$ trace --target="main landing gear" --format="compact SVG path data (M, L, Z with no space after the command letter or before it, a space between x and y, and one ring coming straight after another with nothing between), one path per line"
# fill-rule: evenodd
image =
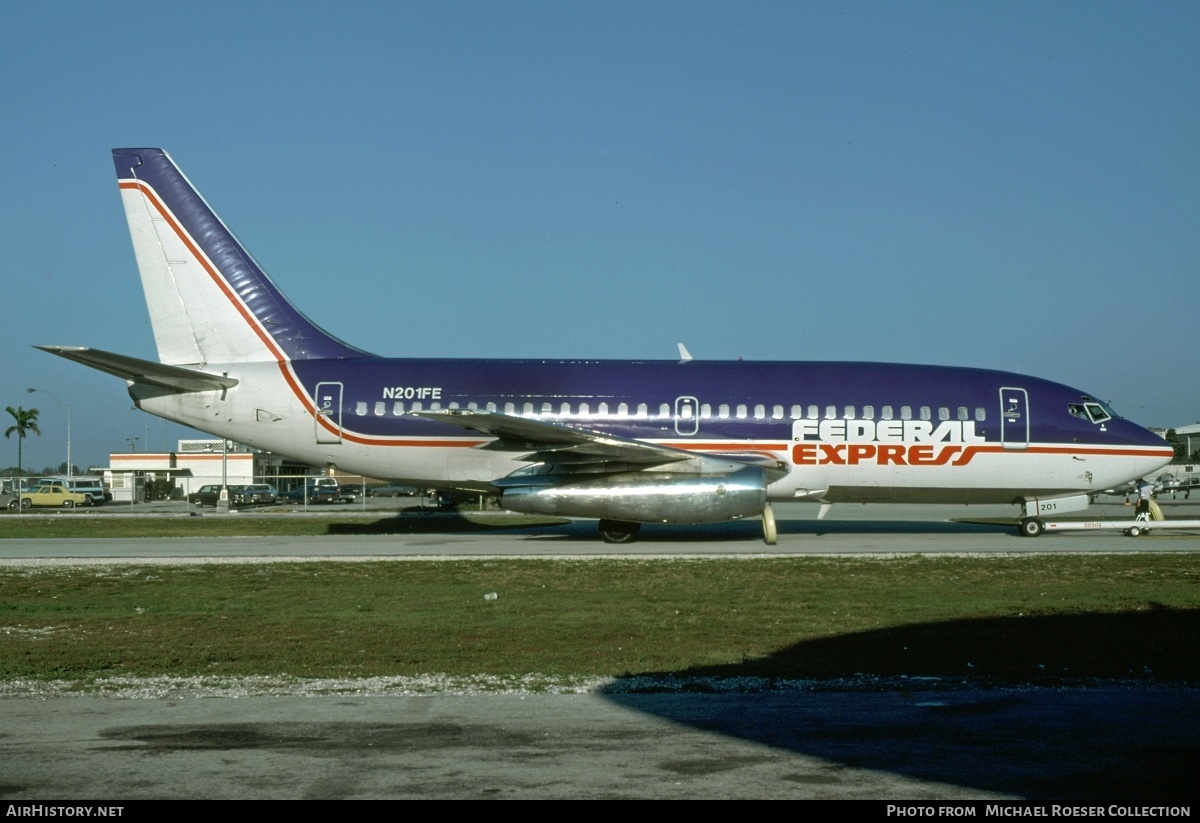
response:
M612 544L626 544L634 542L640 530L641 524L636 522L609 520L599 520L599 533L604 542ZM763 509L762 516L763 540L765 544L772 546L776 545L778 536L777 523L772 508L769 504Z
M612 544L626 544L634 541L640 529L641 523L610 520L599 520L599 532L604 542Z

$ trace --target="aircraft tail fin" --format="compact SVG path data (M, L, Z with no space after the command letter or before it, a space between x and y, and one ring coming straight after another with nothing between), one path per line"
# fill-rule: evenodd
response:
M160 359L163 364L198 366L214 363L372 357L328 334L297 310L279 290L164 150L153 148L113 149L115 166Z

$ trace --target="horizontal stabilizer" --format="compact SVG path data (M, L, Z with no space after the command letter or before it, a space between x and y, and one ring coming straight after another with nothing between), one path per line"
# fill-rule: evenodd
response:
M35 347L138 384L160 386L177 391L188 392L223 390L237 385L239 381L233 378L216 375L184 367L167 365L86 347L60 346L37 346Z

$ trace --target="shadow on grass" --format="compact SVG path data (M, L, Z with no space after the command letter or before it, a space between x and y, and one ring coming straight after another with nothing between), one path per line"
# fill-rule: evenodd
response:
M613 702L683 724L823 759L848 767L881 770L910 778L1035 799L1146 800L1160 801L1193 798L1200 729L1200 610L1158 608L1140 612L1031 617L1018 616L907 626L798 643L761 660L675 672L643 672L615 682L606 694ZM736 695L709 678L810 679L802 690ZM647 693L641 683L679 683L681 693Z

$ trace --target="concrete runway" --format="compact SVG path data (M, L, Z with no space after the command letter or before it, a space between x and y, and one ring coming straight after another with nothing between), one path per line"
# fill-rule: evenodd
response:
M1200 690L1138 683L1073 684L1070 688L982 689L935 681L901 678L853 683L797 683L782 691L646 693L619 681L589 694L165 698L11 697L0 699L0 796L7 800L187 798L611 798L981 799L1012 796L1034 800L1176 801L1194 796L1192 775L1200 748ZM234 562L323 557L394 558L596 555L656 556L927 552L1195 551L1198 536L1157 531L1144 539L1090 532L1019 538L1014 529L950 523L948 516L1014 516L1013 508L836 506L828 521L815 522L815 507L787 507L777 548L762 545L756 522L697 528L647 528L643 539L627 548L600 544L590 523L504 533L462 533L434 528L414 535L144 540L0 540L1 564L186 562L202 557ZM1163 501L1168 517L1196 517L1200 503ZM1090 511L1123 518L1130 510L1117 504Z

